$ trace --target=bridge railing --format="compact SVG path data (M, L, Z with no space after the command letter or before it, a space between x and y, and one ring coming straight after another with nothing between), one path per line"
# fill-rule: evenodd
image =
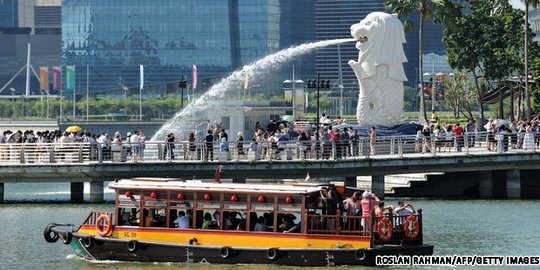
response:
M278 160L333 160L361 158L394 157L404 157L418 155L424 156L482 154L490 153L495 154L502 154L506 152L536 152L540 144L540 137L530 133L489 134L480 133L466 134L457 138L443 135L426 137L420 136L380 136L373 140L365 137L355 140L324 141L320 140L264 142L246 141L229 141L226 145L217 141L211 143L186 141L171 143L148 141L143 145L106 145L83 143L44 143L0 144L0 162L25 164L32 163L74 163L97 162L137 162L158 161L169 162L194 161L204 162L219 161L223 162L232 161L244 161L248 162Z

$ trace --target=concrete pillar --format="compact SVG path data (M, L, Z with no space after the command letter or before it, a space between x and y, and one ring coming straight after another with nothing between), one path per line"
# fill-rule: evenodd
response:
M355 176L348 176L350 177L345 177L344 181L344 185L347 187L357 187L357 177Z
M384 199L385 182L384 184L385 175L372 175L371 188L373 193L375 193L380 199Z
M479 197L482 198L492 198L493 196L493 186L492 171L484 171L480 173L479 183L478 181L479 187Z
M246 179L244 178L233 178L232 181L234 183L246 183Z
M104 182L102 181L92 179L90 183L90 202L93 203L103 203L104 199Z
M71 202L74 203L82 203L84 200L84 183L82 182L71 182L70 188L71 196Z
M517 199L521 198L521 186L520 171L516 169L512 169L514 170L507 170L506 172L506 176L507 198L512 199Z
M0 182L0 203L3 203L4 201L4 183L2 182Z

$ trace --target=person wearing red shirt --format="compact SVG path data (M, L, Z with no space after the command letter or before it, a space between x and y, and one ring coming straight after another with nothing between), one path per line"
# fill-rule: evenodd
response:
M463 132L463 128L459 126L461 125L458 123L457 122L454 126L454 136L456 145L456 149L458 152L462 151L463 143L464 145Z

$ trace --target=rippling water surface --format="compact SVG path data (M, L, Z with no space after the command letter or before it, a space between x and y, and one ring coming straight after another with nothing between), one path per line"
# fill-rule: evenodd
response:
M425 243L434 244L436 255L540 255L540 218L539 214L540 201L518 200L412 200L413 205L424 210ZM80 224L92 209L111 210L115 207L112 203L100 205L83 204L33 203L0 203L0 238L2 242L0 250L0 269L173 269L210 269L214 270L231 269L253 269L257 270L274 269L302 269L293 267L257 265L212 265L169 263L160 263L90 262L76 257L71 249L60 242L49 244L43 238L43 231L46 225L51 222ZM50 200L54 199L65 200L69 199L69 185L38 185L6 185L6 200ZM338 267L332 269L375 269L362 267ZM106 192L106 199L112 199L112 194ZM394 200L388 199L387 204L397 204ZM534 269L531 267L519 267L519 269ZM449 267L440 267L440 269L449 269ZM313 269L329 269L327 268L309 268ZM388 269L399 269L392 267Z

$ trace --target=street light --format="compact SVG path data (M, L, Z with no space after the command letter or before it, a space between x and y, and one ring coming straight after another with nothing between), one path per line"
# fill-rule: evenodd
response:
M183 80L178 81L178 86L181 90L181 109L183 109L183 96L184 90L187 86L187 80L186 82L185 77L183 74L182 79Z
M320 80L320 73L317 74L317 79L312 80L308 80L307 88L315 89L316 87L317 91L317 101L316 122L316 140L317 146L319 140L320 118L319 114L320 110L320 90L321 88L325 89L329 89L330 87L330 81L328 80Z
M10 87L10 90L12 94L12 102L14 102L14 97L16 90L14 87Z

